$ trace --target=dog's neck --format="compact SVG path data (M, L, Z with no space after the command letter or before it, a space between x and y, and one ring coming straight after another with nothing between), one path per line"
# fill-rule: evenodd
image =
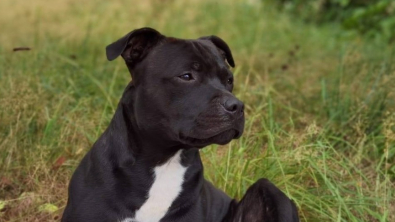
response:
M159 165L165 162L175 154L179 150L185 148L181 145L165 141L159 140L157 135L141 135L133 115L132 110L126 108L120 103L108 128L105 133L106 134L105 138L109 139L112 145L111 149L115 149L122 152L122 154L128 156L132 155L135 160L140 159L140 161L144 160L148 166L153 166ZM192 152L197 152L199 150L187 148ZM164 144L171 144L165 147Z
M143 139L135 130L133 120L129 113L119 105L109 126L96 143L90 154L90 158L96 167L90 174L98 178L113 178L115 184L120 184L127 194L124 201L129 202L129 210L134 210L139 218L146 218L147 212L151 212L151 208L155 205L157 199L169 199L170 204L166 212L169 216L175 214L181 206L186 210L191 207L196 203L203 188L204 181L203 172L203 166L200 158L199 149L195 148L184 149L176 147L173 149L158 149L153 143L142 143ZM155 188L162 188L167 184L168 193L164 192ZM181 182L172 181L177 177Z
M109 157L113 158L111 161L112 163L123 167L135 165L136 162L149 168L153 168L166 162L182 148L181 163L184 165L194 165L194 169L195 173L202 171L203 173L203 168L198 148L189 148L185 149L181 146L163 147L163 144L159 144L153 140L148 140L139 135L133 116L129 110L127 110L120 104L117 109L109 126L97 142L98 143L102 143L105 148L102 152L107 153Z

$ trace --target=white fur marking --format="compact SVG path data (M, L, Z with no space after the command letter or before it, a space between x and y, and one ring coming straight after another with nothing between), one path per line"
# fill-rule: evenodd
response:
M187 168L180 163L182 150L180 150L165 163L161 165L154 168L154 172L155 176L154 181L149 191L147 200L136 213L134 218L125 218L122 222L159 222L165 215L167 211L173 202L175 200L182 190L182 186L184 179L184 175Z

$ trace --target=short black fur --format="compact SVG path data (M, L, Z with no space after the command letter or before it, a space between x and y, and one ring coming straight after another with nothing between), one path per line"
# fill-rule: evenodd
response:
M211 144L226 144L242 135L244 127L244 104L232 94L233 86L233 75L228 65L235 66L230 48L223 40L215 36L205 37L195 40L188 40L166 37L151 28L142 28L131 32L106 48L107 57L110 61L121 55L129 69L132 79L123 94L110 124L83 159L73 175L69 188L69 199L62 218L62 222L112 222L121 221L125 218L133 218L136 212L146 201L149 189L154 180L152 169L160 164L165 162L182 148L181 164L187 168L181 192L171 205L161 222L236 222L298 221L296 205L268 180L260 180L253 184L239 203L214 186L203 177L203 166L200 158L199 149Z

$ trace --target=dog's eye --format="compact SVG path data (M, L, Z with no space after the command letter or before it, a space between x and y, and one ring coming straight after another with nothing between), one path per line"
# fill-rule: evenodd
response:
M193 74L187 73L185 74L184 74L178 77L181 79L187 81L193 80L194 79L192 75Z
M227 81L227 84L232 85L233 83L233 78L229 78Z

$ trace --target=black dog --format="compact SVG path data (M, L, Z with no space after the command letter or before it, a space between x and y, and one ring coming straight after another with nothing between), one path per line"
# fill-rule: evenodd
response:
M113 60L121 54L133 78L126 88L112 120L109 126L84 158L74 174L70 183L68 203L62 218L62 222L230 222L238 222L299 221L295 204L269 181L263 178L250 187L242 200L238 203L203 178L203 168L198 149L211 144L225 144L242 135L244 124L244 104L232 95L233 77L228 65L235 66L229 46L221 39L215 36L203 37L196 40L188 40L166 37L152 28L142 28L131 32L106 48L108 60Z

